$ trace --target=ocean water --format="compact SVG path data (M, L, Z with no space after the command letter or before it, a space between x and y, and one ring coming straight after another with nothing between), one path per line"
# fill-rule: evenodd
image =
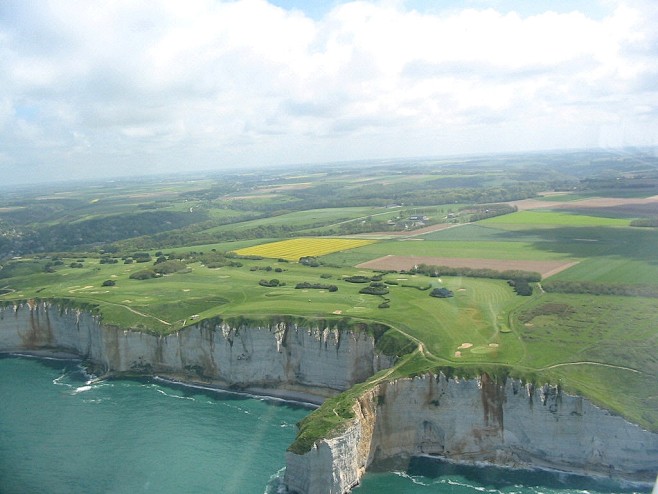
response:
M177 385L158 380L114 380L91 384L82 366L75 361L6 357L0 359L0 494L59 493L159 493L280 493L285 450L295 436L297 422L310 411L305 406ZM488 493L499 494L579 494L639 492L637 488L611 483L594 482L585 478L543 473L516 472L502 469L462 467L420 458L401 468L392 465L393 472L369 473L354 494Z

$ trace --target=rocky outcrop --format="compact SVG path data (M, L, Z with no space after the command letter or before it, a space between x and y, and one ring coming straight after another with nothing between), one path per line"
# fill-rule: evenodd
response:
M357 483L365 469L372 464L393 458L400 459L423 455L435 456L455 461L480 462L519 468L543 467L630 480L652 482L658 469L658 435L644 430L578 396L571 396L552 386L534 387L509 378L505 383L496 383L485 375L479 379L461 380L432 375L381 383L362 395L354 407L356 417L335 437L317 442L309 452L301 455L287 452L287 482L292 491L305 494L348 492Z
M366 379L381 369L391 366L393 359L376 352L374 338L366 333L323 326L299 325L282 322L268 326L246 325L235 327L220 321L206 321L166 336L160 336L103 325L98 318L88 312L42 302L22 304L0 308L0 351L10 352L54 350L74 354L91 361L106 371L169 375L176 378L209 382L225 388L255 390L267 394L298 397L318 402Z

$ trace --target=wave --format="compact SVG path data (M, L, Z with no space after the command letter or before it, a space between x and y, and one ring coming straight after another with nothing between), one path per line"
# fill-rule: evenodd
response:
M268 482L264 491L264 494L286 494L288 491L284 482L285 466L271 476Z
M181 381L169 378L165 378L160 376L153 376L154 380L170 384L208 391L221 394L225 394L272 402L285 403L289 403L313 409L318 408L318 405L313 403L287 398L283 398L267 395L256 394L242 391L228 390L216 387L203 385Z

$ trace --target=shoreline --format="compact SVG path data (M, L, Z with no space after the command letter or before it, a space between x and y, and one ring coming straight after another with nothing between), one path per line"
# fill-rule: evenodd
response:
M482 469L486 468L507 470L517 472L542 472L560 476L570 476L579 477L597 482L613 482L625 489L637 489L643 492L650 492L657 494L651 489L658 486L658 476L655 482L635 481L617 478L612 476L599 475L581 470L568 471L538 464L525 466L513 466L482 461L473 461L453 459L441 456L425 454L411 456L407 458L401 457L383 462L379 467L375 465L374 471L394 473L398 471L405 475L409 475L406 470L399 470L393 466L397 462L407 462L415 458L427 460L441 464L445 464ZM180 386L223 394L235 395L251 399L256 399L284 403L289 403L306 408L311 411L318 408L321 404L317 400L311 401L315 396L302 393L254 387L241 390L231 390L216 384L201 381L183 380L172 375L134 374L109 373L92 380L94 384L105 380L139 378L149 378L167 385ZM84 362L83 358L77 354L59 351L41 350L34 351L0 351L0 357L25 358L44 360L71 361ZM387 467L388 462L393 463Z
M655 483L647 481L636 481L619 478L611 476L599 475L582 470L575 470L569 471L541 465L523 466L515 466L491 463L484 461L473 461L453 459L444 457L425 454L417 455L410 458L419 458L436 461L436 462L466 467L487 468L507 470L517 472L540 472L552 474L558 476L570 476L593 480L599 482L612 482L618 484L624 488L638 488L644 491L650 492L655 485L658 490L658 475ZM658 494L655 490L652 494Z
M137 378L150 378L163 383L240 396L256 399L263 399L269 401L291 403L312 410L317 409L328 397L321 397L308 392L274 388L248 387L238 390L223 386L216 382L200 381L189 379L183 379L180 375L163 373L155 374L123 373L111 371L100 376L96 376L91 380L94 384L106 380L136 377ZM3 351L0 351L0 357L28 358L48 360L85 362L84 358L77 354L55 350Z
M313 409L340 392L340 386L363 379L366 370L371 373L392 364L375 352L374 343L369 338L327 338L327 329L287 327L262 332L260 325L252 331L225 326L219 328L191 327L174 336L158 337L145 333L104 326L85 312L51 310L45 302L43 306L29 306L27 311L15 310L1 341L0 355L77 361L97 376L92 378L91 383L114 379L153 379L172 386L183 386L253 398L285 402ZM292 479L302 479L299 484L286 483L304 493L322 493L328 479L320 473L331 468L336 488L346 493L352 485L356 485L368 466L372 437L359 438L352 434L339 435L317 443L317 451L310 455L289 450L286 454L286 463ZM413 428L424 421L429 423L428 441L450 446L450 453L459 446L451 434L435 439L433 430L441 431L442 427L433 411L439 402L425 400L427 387L440 377L431 375L427 384L423 375L412 379L398 379L391 382L387 399L368 402L373 408L368 420L377 420L376 409L389 421L395 416L396 397L409 395L411 402L425 403L428 407L408 410L409 401L399 398L406 408L398 418L412 432L402 431L394 425L381 422L375 447L391 448L390 453L402 456L406 453L389 439L397 434L414 434ZM477 446L482 437L483 424L493 429L503 424L497 417L505 397L488 379L483 387L472 379L452 380L444 376L441 389L454 389L453 412L445 405L445 419L461 426L456 429ZM620 477L605 464L593 464L599 475L585 472L584 477L618 480L631 477L628 481L649 488L655 478L654 465L648 465L647 450L630 460L618 454L619 448L607 448L611 455L619 461L618 465L642 465L640 470L623 470ZM552 418L560 401L559 391L548 389L543 393L537 390L535 400L545 406L536 410L537 414ZM484 405L485 419L478 415L472 425L464 416L464 406L473 407L471 395ZM533 399L520 393L518 410L519 417L531 420ZM511 462L509 468L520 470L543 469L543 457L539 461ZM531 442L535 449L543 444L547 451L555 445L544 435ZM490 434L483 439L492 438L483 454L495 447L504 451L507 446L496 443L494 436ZM419 457L416 443L401 441L410 448L407 453ZM582 400L571 405L578 417L582 416ZM583 470L568 469L555 471L581 475ZM520 432L536 431L537 424L533 422ZM499 466L497 458L479 465ZM374 426L375 422L361 423L357 420L356 427ZM302 480L313 476L313 485L305 486ZM441 456L428 456L439 461L451 461ZM466 459L462 464L476 466L477 462ZM307 350L320 348L319 357ZM600 439L608 446L610 434ZM241 344L238 350L233 349L234 340Z
M199 381L186 381L164 374L157 375L145 375L142 377L150 377L157 381L172 385L181 386L220 393L241 396L248 398L277 402L290 403L312 410L317 409L323 402L312 401L313 395L306 395L300 392L288 392L284 390L278 393L266 388L246 388L242 390L229 389L216 384ZM110 378L122 378L121 374L117 375L107 376Z

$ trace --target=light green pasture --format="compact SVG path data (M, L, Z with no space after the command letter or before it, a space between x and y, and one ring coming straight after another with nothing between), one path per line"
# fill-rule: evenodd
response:
M479 224L488 225L507 225L510 227L521 225L525 227L529 226L538 227L567 226L580 227L605 226L613 227L629 226L631 220L618 218L609 218L598 216L592 216L553 211L520 211L506 215L499 216L480 221Z

